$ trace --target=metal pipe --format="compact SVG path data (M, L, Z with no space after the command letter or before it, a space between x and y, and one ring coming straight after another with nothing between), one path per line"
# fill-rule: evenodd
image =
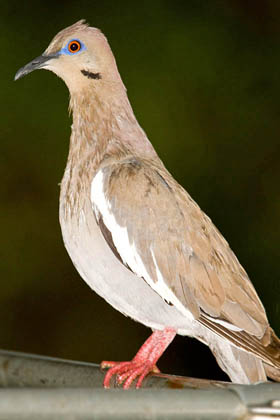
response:
M30 354L0 350L0 387L95 387L102 388L104 373L100 369L99 365L90 363L73 361ZM179 389L186 388L202 388L217 387L221 388L230 385L230 383L192 378L161 374L147 376L149 377L143 382L143 388L152 388L150 387L163 388Z
M40 356L29 354L0 350L0 420L67 419L71 420L104 419L136 419L212 419L219 420L228 419L261 420L273 418L280 418L280 384L270 382L251 385L236 385L231 383L181 377L159 374L149 376L144 383L144 389L124 391L120 389L103 390L102 385L104 374L96 364L86 363Z

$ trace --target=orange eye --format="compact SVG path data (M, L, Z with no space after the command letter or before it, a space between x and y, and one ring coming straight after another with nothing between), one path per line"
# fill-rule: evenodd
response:
M81 48L81 43L78 41L76 40L72 40L74 41L69 42L68 46L68 50L70 53L74 53L78 52Z

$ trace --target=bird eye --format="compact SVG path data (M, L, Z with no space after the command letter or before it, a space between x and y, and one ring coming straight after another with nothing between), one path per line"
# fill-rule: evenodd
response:
M78 53L76 52L80 51L81 47L81 43L77 40L72 40L74 41L70 41L68 45L68 51L71 53Z

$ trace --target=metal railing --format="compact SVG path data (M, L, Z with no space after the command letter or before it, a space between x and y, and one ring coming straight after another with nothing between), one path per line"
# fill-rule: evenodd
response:
M247 386L221 382L159 374L150 376L143 382L143 389L125 391L115 388L108 390L101 389L104 376L98 365L7 351L1 350L0 355L0 420L22 420L57 419L61 420L114 419L175 419L242 419L259 420L280 418L280 385L270 382Z

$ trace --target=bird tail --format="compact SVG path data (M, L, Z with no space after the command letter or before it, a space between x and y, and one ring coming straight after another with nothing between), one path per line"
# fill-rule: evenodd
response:
M272 350L273 351L275 355L275 359L277 366L263 362L264 368L267 376L273 380L277 382L280 382L280 369L279 365L280 359L280 340L277 336L272 328L270 328L270 335L271 333L270 343L268 348Z
M280 382L280 369L272 366L265 363L263 363L264 365L265 372L268 377L273 380L277 382Z

